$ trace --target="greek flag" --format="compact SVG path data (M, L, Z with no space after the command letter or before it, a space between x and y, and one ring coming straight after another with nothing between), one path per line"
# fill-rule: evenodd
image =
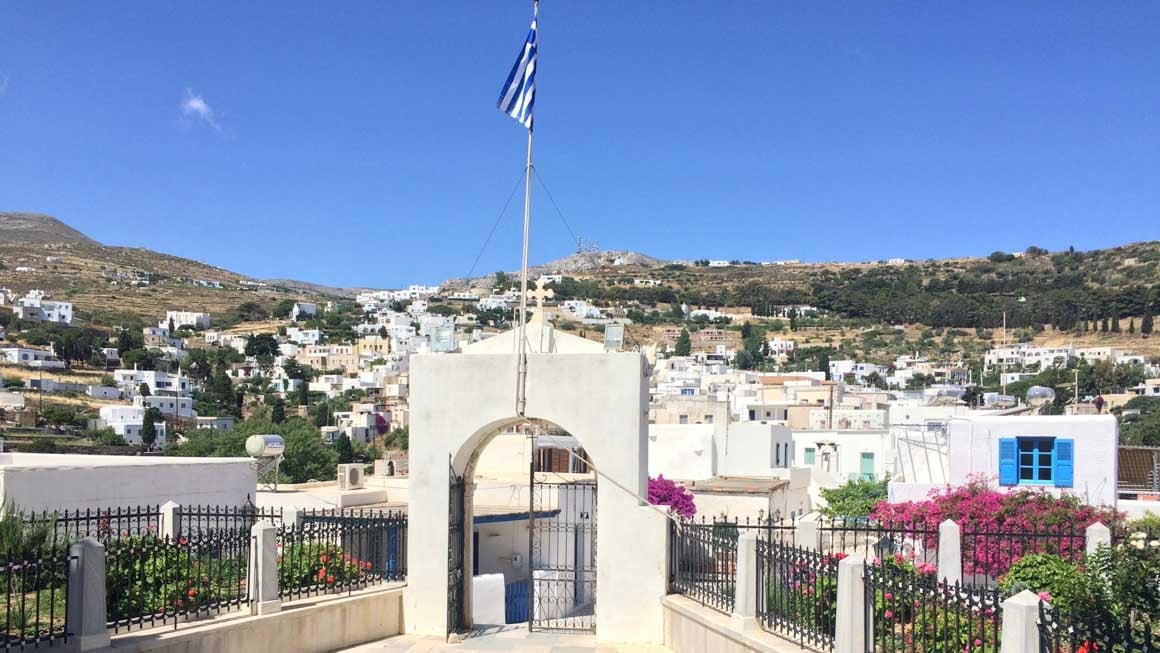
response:
M537 2L529 33L517 59L508 76L498 100L497 107L531 130L533 123L533 112L535 89L535 72L537 53L537 28L538 6Z

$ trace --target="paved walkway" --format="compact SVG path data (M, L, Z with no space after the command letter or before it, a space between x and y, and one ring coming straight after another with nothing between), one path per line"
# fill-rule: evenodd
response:
M461 643L448 643L441 638L428 638L408 636L399 636L349 649L344 653L424 653L480 651L517 651L525 653L668 653L668 649L659 646L651 647L599 644L593 635L528 632L526 624L491 629L466 635Z

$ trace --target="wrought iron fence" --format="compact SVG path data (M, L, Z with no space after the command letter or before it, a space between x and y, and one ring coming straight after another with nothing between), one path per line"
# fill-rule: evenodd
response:
M406 516L400 513L367 511L360 513L310 513L300 524L280 526L278 532L278 564L280 596L284 599L292 599L319 594L349 592L382 582L404 579L406 574Z
M756 619L762 628L814 650L831 651L834 645L837 603L837 565L843 554L831 555L775 542L766 541L759 538L756 544L757 577Z
M1010 565L1027 555L1038 553L1049 553L1058 555L1071 562L1081 562L1086 548L1086 524L1057 524L1043 527L1012 529L964 529L961 533L962 570L965 577L973 578L977 584L992 584L1009 569Z
M938 530L932 529L884 525L868 518L837 517L818 521L818 549L826 553L860 554L870 558L879 558L899 554L924 562L935 563L937 559Z
M934 571L924 571L902 556L892 556L867 565L864 577L866 589L866 640L868 653L942 653L946 652L999 653L1001 634L1001 598L997 589L938 582Z
M5 626L0 646L4 650L31 647L49 646L67 641L68 631L66 618L68 595L68 578L70 563L67 545L45 545L15 553L0 561L0 587L4 588L3 619Z
M281 525L283 521L283 509L257 508L253 506L199 506L181 506L177 511L178 526L176 532L183 535L192 535L229 530L237 531L248 530L259 521L266 521L275 525Z
M1087 613L1054 609L1047 603L1041 601L1039 624L1041 653L1160 653L1160 630L1148 623L1132 624L1095 611Z
M224 530L169 539L146 535L120 538L106 543L106 589L107 625L116 632L172 624L176 627L180 622L217 614L249 604L250 591L248 574L252 549L250 532Z
M157 536L161 531L161 516L160 507L156 505L143 506L55 511L24 512L25 525L30 527L50 525L53 530L53 539L61 544L77 541L86 537L92 537L106 543L116 539L143 536Z
M684 595L706 606L728 614L732 612L735 601L737 546L739 528L733 522L707 522L695 523L691 521L683 524L670 523L670 590Z

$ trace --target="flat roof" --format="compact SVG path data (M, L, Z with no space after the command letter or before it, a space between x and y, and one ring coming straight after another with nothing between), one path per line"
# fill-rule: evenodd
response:
M715 477L707 479L692 481L673 480L677 483L684 486L691 491L696 492L745 494L766 494L789 484L789 480L785 479L766 477Z

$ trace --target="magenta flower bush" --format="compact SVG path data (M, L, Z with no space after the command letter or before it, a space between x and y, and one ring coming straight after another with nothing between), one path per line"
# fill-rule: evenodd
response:
M1043 490L1024 489L1002 492L990 486L986 477L970 478L965 486L933 490L926 501L898 503L879 502L871 515L887 527L936 532L941 521L952 519L960 525L962 537L963 571L968 574L981 573L996 578L1004 574L1015 561L1029 553L1053 553L1073 562L1081 561L1085 547L1084 528L1098 521L1114 529L1122 523L1123 515L1113 510L1087 505L1074 495L1057 496ZM927 546L937 546L937 536L928 536Z
M655 478L650 478L648 482L648 501L653 505L669 505L670 511L686 519L692 518L696 513L696 508L693 495L683 486L677 484L671 480L664 478L663 474Z

